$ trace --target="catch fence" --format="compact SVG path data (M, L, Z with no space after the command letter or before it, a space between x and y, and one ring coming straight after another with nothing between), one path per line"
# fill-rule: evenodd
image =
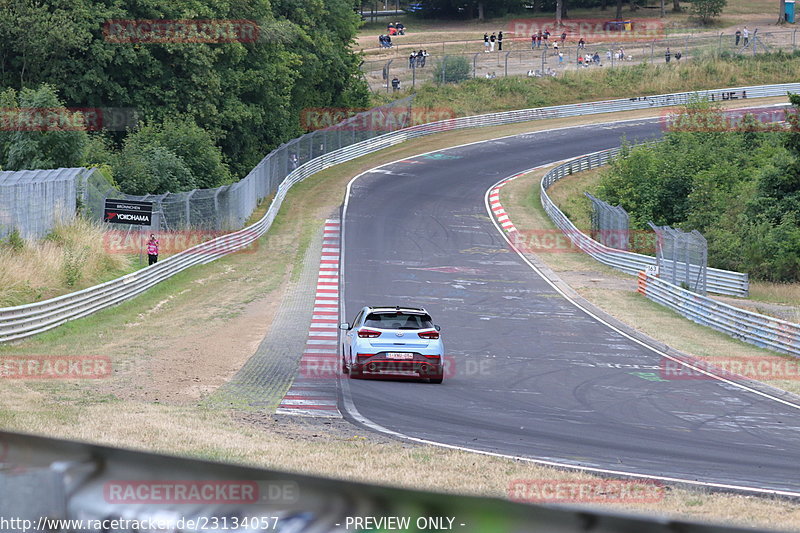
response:
M79 190L80 184L92 179L97 172L93 169L79 168L61 168L49 170L0 171L0 239L6 238L15 230L22 239L42 239L59 223L68 223L74 218L78 204Z
M613 206L602 200L595 197L587 192L583 193L589 198L592 204L591 223L591 237L604 245L622 250L629 250L630 243L629 220L629 216L625 209L620 206Z
M649 223L656 235L656 254L659 277L671 283L700 294L706 294L708 247L707 241L701 233L696 230L689 232L667 226L659 226Z

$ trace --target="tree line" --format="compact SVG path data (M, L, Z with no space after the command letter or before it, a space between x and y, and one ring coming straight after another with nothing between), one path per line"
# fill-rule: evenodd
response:
M0 133L0 164L4 170L96 164L105 166L125 193L141 194L219 186L245 176L272 148L303 133L299 117L302 109L324 107L364 107L368 102L368 90L359 73L359 58L349 49L360 22L351 0L272 0L196 2L192 0L156 0L138 3L121 0L5 0L0 5L0 81L5 126ZM139 124L123 131L89 132L49 127L44 131L14 125L20 119L7 111L16 107L70 108L59 113L61 119L84 116L88 110L112 108L134 110ZM192 20L222 24L226 21L253 21L257 31L232 39L154 40L135 32L109 37L109 22L122 21L121 26L135 26L136 21L173 21L178 26Z

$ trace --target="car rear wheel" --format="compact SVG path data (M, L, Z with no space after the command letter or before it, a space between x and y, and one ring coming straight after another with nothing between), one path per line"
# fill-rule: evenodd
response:
M349 372L344 355L342 358L342 370L343 374L348 374Z
M441 374L435 374L429 378L431 384L441 384L443 381L443 373L439 373Z
M349 372L349 377L352 379L358 379L362 377L362 370L360 366L355 364L354 364L350 367Z

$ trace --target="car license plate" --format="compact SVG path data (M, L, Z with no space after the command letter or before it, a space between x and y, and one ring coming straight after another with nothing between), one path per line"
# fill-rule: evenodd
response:
M415 354L409 353L389 352L385 354L387 359L409 360L413 360Z

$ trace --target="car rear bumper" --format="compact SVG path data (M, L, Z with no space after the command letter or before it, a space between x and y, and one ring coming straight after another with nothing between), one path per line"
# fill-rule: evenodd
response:
M362 372L380 374L401 374L416 373L423 377L442 375L443 369L443 361L442 357L437 357L425 356L417 353L413 354L414 359L406 360L389 359L382 352L369 357L358 357L357 365Z

